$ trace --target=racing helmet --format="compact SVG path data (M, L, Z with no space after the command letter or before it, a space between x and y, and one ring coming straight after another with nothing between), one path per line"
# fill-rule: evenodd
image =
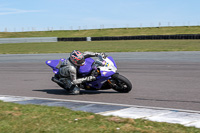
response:
M74 50L70 55L70 60L74 65L79 66L83 66L85 62L85 59L83 55L80 51L76 50Z

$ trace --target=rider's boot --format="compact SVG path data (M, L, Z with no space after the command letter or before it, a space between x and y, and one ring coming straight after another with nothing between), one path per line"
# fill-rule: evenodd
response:
M80 88L76 85L75 85L71 82L72 81L66 78L60 78L60 81L64 83L64 85L63 85L66 90L70 92L68 93L75 95L80 94Z
M80 94L80 88L75 85L72 85L70 88L70 93L74 95L76 95Z

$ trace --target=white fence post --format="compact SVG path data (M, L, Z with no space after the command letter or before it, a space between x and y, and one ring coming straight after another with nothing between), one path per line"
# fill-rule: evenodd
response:
M91 41L91 37L86 37L87 42L88 41Z

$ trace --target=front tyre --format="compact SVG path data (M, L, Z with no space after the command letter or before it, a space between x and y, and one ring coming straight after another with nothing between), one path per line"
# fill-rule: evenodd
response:
M129 93L127 92L131 91L132 87L132 85L130 81L125 77L119 74L114 74L112 77L112 81L111 79L113 89L121 93Z

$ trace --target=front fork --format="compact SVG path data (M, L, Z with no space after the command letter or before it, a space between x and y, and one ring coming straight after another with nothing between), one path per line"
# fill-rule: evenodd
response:
M111 85L111 88L118 89L120 87L117 85L117 83L116 83L117 81L115 80L115 78L112 76L112 78L107 80L108 82ZM119 73L115 73L115 76L118 76ZM113 79L112 79L113 78Z
M109 84L111 87L112 88L117 88L117 85L114 83L109 79L107 80Z

